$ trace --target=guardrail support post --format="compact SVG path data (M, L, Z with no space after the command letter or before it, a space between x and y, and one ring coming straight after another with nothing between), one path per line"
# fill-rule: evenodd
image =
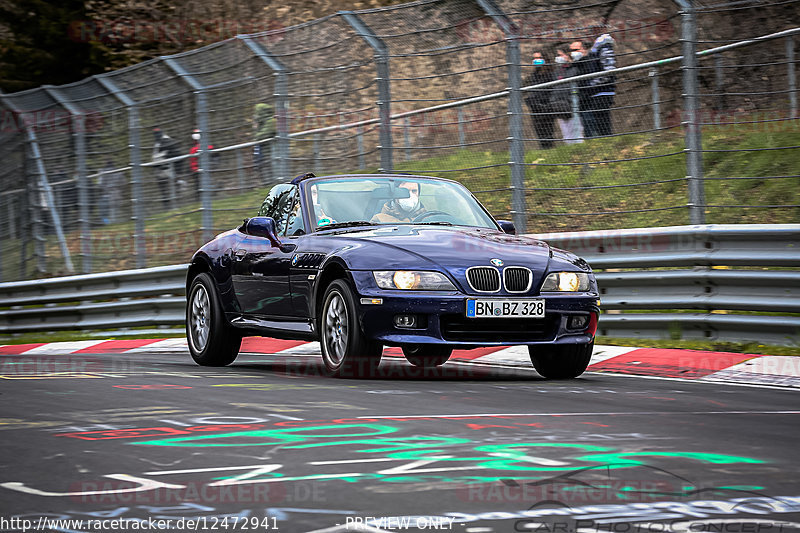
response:
M519 31L515 24L503 13L493 0L476 0L480 6L504 32L507 48L509 104L508 112L509 120L510 163L511 179L512 205L511 212L513 221L518 233L526 232L525 177L524 140L523 125L522 98L521 61L519 41Z
M661 130L661 125L660 100L660 95L658 77L658 72L656 68L652 68L649 73L651 80L652 111L653 115L653 130Z
M138 110L135 101L117 87L115 83L109 78L104 76L95 76L94 79L127 108L128 116L128 144L131 169L131 193L132 216L134 223L134 231L133 235L136 267L141 268L146 267L145 216L143 194L143 180L141 163L140 140L140 124Z
M89 186L86 168L85 117L81 110L68 100L56 89L50 86L46 86L42 88L55 100L71 114L73 127L72 133L75 140L76 162L76 168L78 187L80 242L80 254L82 258L82 273L88 273L92 272L92 259L89 199Z
M379 172L389 173L393 171L393 151L391 127L389 57L388 47L355 13L348 11L340 11L339 14L373 50L375 59L378 91L379 132L381 161Z
M276 58L269 53L259 42L252 40L252 37L244 35L236 36L260 59L272 70L275 77L274 86L274 112L276 120L276 142L271 142L270 151L274 161L272 180L277 182L288 181L290 174L290 153L288 113L289 109L288 94L288 76L286 67Z
M688 188L688 203L690 224L696 225L705 223L705 200L703 176L701 129L699 113L699 93L696 48L696 21L694 8L690 0L675 0L680 9L682 32L681 38L682 50L682 60L683 96L685 108L684 119L685 129L686 157Z
M788 36L785 41L787 61L787 74L789 90L790 118L798 117L798 104L796 78L795 55L794 39L793 36Z

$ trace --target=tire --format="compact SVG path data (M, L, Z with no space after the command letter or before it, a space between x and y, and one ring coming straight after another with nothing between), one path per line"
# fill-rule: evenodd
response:
M379 365L383 348L382 344L366 337L361 329L356 313L356 305L352 290L346 280L336 279L328 286L325 293L319 319L320 342L323 360L329 375L336 377L363 377L371 375Z
M413 365L419 367L436 367L447 363L454 349L445 345L425 344L414 344L401 347L407 360Z
M594 342L587 344L557 345L551 346L528 346L529 352L532 363L537 372L546 379L569 379L578 377L585 371L589 364L593 350Z
M188 293L186 313L186 331L189 348L192 358L198 365L218 367L231 364L237 357L241 345L242 335L226 321L212 277L207 273L202 273L193 279Z

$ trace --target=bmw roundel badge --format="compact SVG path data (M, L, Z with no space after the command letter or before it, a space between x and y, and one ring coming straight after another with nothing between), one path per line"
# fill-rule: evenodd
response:
M293 266L295 266L298 262L298 256L296 255L292 257L291 264Z
M490 260L491 264L497 267L503 266L504 262L500 259L494 258Z

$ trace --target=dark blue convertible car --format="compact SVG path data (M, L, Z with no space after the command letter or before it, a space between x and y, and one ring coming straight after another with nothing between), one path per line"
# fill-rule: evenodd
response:
M230 364L237 356L243 336L261 335L285 339L319 340L325 366L332 376L367 375L378 366L384 346L400 346L409 362L420 367L445 364L454 348L527 344L534 367L545 378L571 378L582 374L590 361L599 310L597 284L588 263L574 255L532 238L516 235L512 223L495 220L467 189L455 181L430 177L402 175L345 175L317 177L309 173L272 189L256 215L201 247L192 259L187 278L187 337L192 358L200 365L219 366Z

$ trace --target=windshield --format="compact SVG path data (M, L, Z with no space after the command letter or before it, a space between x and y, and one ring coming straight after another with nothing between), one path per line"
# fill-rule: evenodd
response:
M311 221L316 221L317 228L328 226L349 226L381 224L418 224L472 226L497 229L496 224L469 192L461 184L445 181L412 177L402 177L382 178L378 177L360 178L349 177L340 179L330 179L310 184L309 188Z

